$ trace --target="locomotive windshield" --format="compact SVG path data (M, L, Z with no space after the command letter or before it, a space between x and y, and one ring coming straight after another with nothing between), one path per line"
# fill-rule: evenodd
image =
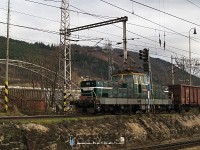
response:
M131 83L131 82L135 84L148 84L147 77L145 74L116 74L118 75L113 75L112 77L112 81L115 82L120 82Z

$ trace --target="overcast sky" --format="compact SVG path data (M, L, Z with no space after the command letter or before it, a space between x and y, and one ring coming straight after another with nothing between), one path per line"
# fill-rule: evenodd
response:
M193 29L190 33L192 38L191 43L192 57L196 58L200 56L199 46L200 46L200 0L135 0L141 3L192 22L196 24L196 25L186 22L162 13L130 1L131 0L104 0L125 10L114 7L99 0L70 0L70 28L89 24L111 19L118 17L128 16L127 29L127 38L137 38L134 40L128 40L128 50L137 52L141 49L145 48L149 48L152 57L158 57L169 61L171 56L171 55L179 57L184 56L188 57L189 53L189 40L188 38L190 29L196 27L197 31L197 35L193 35ZM46 6L23 0L11 0L11 24L14 24L37 28L59 32L60 26L60 9L52 7ZM122 23L116 23L118 24L105 26L87 30L72 33L72 39L79 39L85 41L73 42L73 43L92 46L99 42L100 38L109 39L112 43L113 47L122 47L122 45L116 45L117 42L122 42ZM59 44L59 35L42 32L11 26L10 27L10 38L31 42L39 41L39 42ZM6 22L7 16L7 4L8 0L1 0L0 5L0 14L1 22ZM31 0L33 1L60 7L61 5L60 0L53 0L54 2L47 0ZM0 23L0 36L6 36L6 25ZM74 11L79 11L82 10L88 13L103 16L99 18L93 16L80 13ZM186 37L178 35L169 30L165 29L161 26L168 28L186 36ZM140 18L142 17L161 25L159 26ZM97 45L102 46L105 44L106 40L103 40ZM166 49L164 50L163 45L165 39ZM159 45L159 33L162 46ZM75 9L74 7L81 9L79 10ZM141 16L139 18L135 15ZM86 39L93 39L92 41Z

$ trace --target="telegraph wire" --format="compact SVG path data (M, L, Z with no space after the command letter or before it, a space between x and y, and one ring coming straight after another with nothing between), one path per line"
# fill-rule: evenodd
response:
M89 13L78 8L72 5L69 5L72 7L80 11L81 11L81 13L85 14L95 17L99 18L98 17L100 18L109 19L117 18L118 17L105 16L93 14Z
M158 29L145 26L131 23L127 22L127 24L134 26L138 26L139 27L148 29L152 30L156 31L154 30L159 31L161 31L169 34L165 34L166 36L171 35L175 35L173 34L178 35L177 33L171 32L170 32L163 30ZM196 38L192 38L195 39L200 40L200 39L195 37ZM155 37L155 36L149 36L151 37ZM182 32L183 33L188 33L186 32ZM159 36L156 36L156 38L157 37ZM199 40L198 42L200 42ZM197 29L197 31L198 31L198 30ZM180 33L181 33L181 32L180 32Z
M134 44L127 43L128 45L132 45L144 48L147 46L142 45ZM151 45L153 46L151 47L148 46L148 48L150 48L155 49L156 48L154 47L153 48L154 44L146 43L147 44ZM175 51L165 50L167 51L174 54L179 54L175 52L173 52ZM160 50L164 50L163 49L158 47L158 49L157 47L156 49ZM115 42L116 43L120 41L116 41L112 40L111 42ZM92 37L84 36L82 37L90 38ZM187 52L189 51L186 50L181 50ZM140 42L142 41L137 41ZM146 42L141 42L144 43ZM197 53L192 53L195 54ZM94 38L93 36L92 38ZM96 36L95 38L97 38ZM197 55L199 55L198 53ZM181 56L183 56L182 54Z
M178 35L180 35L185 37L188 38L188 36L186 36L184 34L179 33L173 30L169 29L170 31L173 31L171 33L173 32L174 33ZM155 41L153 41L153 40L149 39L147 37L141 36L141 37L145 38L153 42L155 42ZM193 38L190 39L197 42L200 43L200 41L198 41ZM77 8L79 10L85 13L88 13L76 7L73 8ZM163 26L163 28L165 28L168 29L167 27ZM113 26L115 26L119 28L118 26L114 25ZM162 26L162 25L158 24L159 26ZM133 31L132 34L135 34ZM137 33L136 35L140 36ZM127 24L131 24L131 23L127 23ZM167 32L167 31L163 31L163 32ZM175 48L171 46L171 48ZM132 14L131 12L127 11ZM97 16L94 16L94 17L97 17ZM168 47L170 47L169 44ZM126 11L125 9L124 11ZM102 20L101 18L100 20ZM102 0L99 1L102 1ZM129 32L128 30L127 30ZM104 2L105 2L105 1ZM106 2L107 3L107 2ZM123 9L123 8L122 8ZM157 23L156 23L157 24ZM158 29L157 29L158 30ZM169 32L168 32L169 33ZM176 48L177 49L177 48Z
M104 0L99 0L101 1L112 6L124 11L136 16L152 23L162 27L171 31L187 38L189 37L187 36L186 36L182 34L171 29L159 24L154 22L150 20L135 14L132 14L131 12L120 7L110 3ZM144 38L154 42L156 42L150 39L145 37L138 34L135 35L137 35ZM167 46L172 48L182 50L178 48L176 48L172 46L167 45ZM199 41L192 39L190 39L199 43L200 43ZM131 31L126 31L128 32L132 32L134 35L135 33ZM196 54L199 55L200 55L200 54ZM185 51L184 49L183 51Z
M60 21L53 20L51 19L38 16L32 15L33 14L24 13L19 11L11 10L13 12L24 15L37 18L47 20L47 21L58 22L60 23ZM1 9L6 11L8 10L4 8L0 8Z
M19 25L14 24L10 24L10 25L23 28L35 30L49 33L58 34L60 34L58 32L47 30L36 28L30 27ZM1 22L0 23L5 24L7 23ZM90 40L92 39L88 39ZM92 42L93 41L91 41L91 42Z
M55 31L49 31L50 30L38 29L38 28L26 27L26 26L21 26L21 25L14 25L14 26L23 27L23 28L32 29L32 30L38 30L38 31L47 32L47 33L60 34L58 32L55 32ZM138 36L141 36L141 35L138 34ZM30 1L30 0L26 0L26 1ZM78 9L78 8L75 7L74 8ZM143 38L147 38L142 36ZM135 33L132 32L134 35ZM31 1L31 2L34 2L34 1ZM97 15L94 16L97 17ZM152 41L155 42L155 41L151 40ZM2 23L1 21L0 23ZM89 14L89 13L86 13ZM173 48L175 48L173 47ZM80 10L80 9L79 9ZM13 25L13 24L12 24ZM130 31L129 32L130 32ZM181 50L181 49L180 50Z
M179 51L188 52L188 50L181 49L176 47L170 46L167 47L171 47L171 48L179 50ZM144 42L140 41L136 41L139 42L144 43L154 46L154 44ZM193 54L200 55L200 54L193 52L192 51ZM128 45L135 45L137 44L132 44L128 43ZM162 48L156 48L156 49L163 50ZM171 52L173 51L171 51L167 49L165 50ZM142 45L137 45L140 46L145 47ZM155 41L153 41L157 43L159 42ZM88 36L84 36L82 37L86 37ZM109 35L111 34L106 33ZM113 41L116 42L118 41ZM104 34L106 34L105 32ZM152 48L154 47L150 47ZM155 50L155 46L154 48ZM176 54L178 54L177 52ZM100 33L101 33L101 32L100 31ZM173 52L173 53L174 53L175 52Z
M174 15L163 11L161 10L159 10L150 6L144 4L136 1L134 0L129 0L131 1L138 4L149 8L162 13L170 16L175 18L186 22L197 26L200 26L200 25L195 23L191 21L189 21L180 17ZM102 1L103 0L101 0L101 1Z
M150 52L150 54L157 56L168 58L171 58L171 54L170 56L166 56L158 54L157 54ZM127 43L130 45L133 45L144 48L146 47L143 45L133 44ZM123 49L123 47L118 45L116 45L112 48L114 49L115 48ZM135 50L128 48L129 51L135 52L139 53L137 52L139 51ZM39 53L41 52L31 52L31 54L40 54L43 52ZM172 53L180 55L177 53L173 52ZM52 54L47 54L50 56L52 56ZM23 40L28 40L30 39L24 39L24 37ZM116 41L110 41L113 42L118 42ZM47 43L49 44L54 44L52 43ZM91 41L91 42L95 42L96 43L95 41ZM151 48L153 49L153 47L148 47ZM18 39L22 39L22 38L18 38ZM156 49L160 49L162 48L158 48ZM34 41L33 40L29 40L31 41ZM35 42L39 42L37 41L35 41L34 39ZM56 47L55 45L57 44L53 45ZM42 43L44 43L43 41ZM46 43L48 42L44 42ZM182 54L181 56L183 56Z
M69 11L71 11L77 13L88 15L97 17L106 18L116 18L118 17L114 17L104 16L98 15L85 12L82 12L69 9ZM25 0L25 1L37 4L46 6L59 9L65 9L57 6L56 6L48 4L43 3L30 0ZM72 7L78 10L80 10L78 8L72 5L69 6Z
M53 34L55 34L59 35L59 32L47 30L43 29L30 27L26 26L18 25L14 24L10 24L10 25L23 28L34 30L38 31L45 32ZM177 48L171 46L172 48L187 52L189 51L185 50L184 50ZM1 22L0 23L4 24L8 24L7 23ZM200 55L193 52L191 53L198 55ZM71 41L76 41L76 42L79 40L73 40ZM141 35L138 34L138 36L142 37L141 36ZM173 51L165 50L171 52ZM131 32L130 30L129 32Z
M154 44L144 42L140 41L136 41L138 42L145 43L149 45L153 45L152 46L148 46L148 48L150 48L155 49L155 48L154 45ZM135 44L126 43L129 45L132 45L144 48L147 46ZM179 54L173 51L166 49L165 51L167 51L167 52L179 55L181 54ZM185 50L174 47L171 48L173 48L184 52L188 52L188 50ZM97 37L93 37L83 36L81 37L90 38L99 38ZM163 49L159 47L156 48L156 49L161 50L163 50L164 51ZM199 55L200 55L200 54L193 52L192 53L192 54ZM113 40L110 42L115 42L116 43L120 41L113 41ZM184 56L184 55L180 55L182 56ZM154 55L156 55L155 53Z
M22 28L34 30L48 33L55 34L59 35L60 33L56 31L52 31L38 28L25 26L21 25L13 24L10 23L10 25ZM0 22L0 24L8 24L4 22Z
M129 11L122 8L113 4L108 2L104 0L99 0L109 5L124 11L133 15L137 17L152 23L166 29L175 33L184 37L188 38L189 37L185 35L175 31L169 28L159 24L160 23L157 23L148 19L134 13L134 14ZM193 41L195 41L199 43L199 42L193 39Z
M170 56L157 54L153 53L150 51L149 53L152 55L163 57L172 59L171 58L171 54ZM130 51L128 52L134 52L138 53L138 50L135 50L133 49L128 48L126 49ZM124 48L121 46L115 46L113 49L117 48L122 49ZM140 46L135 44L132 45ZM142 47L144 48L144 46L141 46ZM173 52L176 54L178 53ZM183 56L182 54L181 56Z
M30 14L24 13L19 11L15 11L13 10L11 11L19 14L20 14L29 16L37 18L42 19L49 21L56 22L60 23L60 21L53 20L51 19L38 16L37 16ZM168 33L172 34L176 34L176 33L164 31L165 30L161 30L153 28L152 28L145 26L140 25L131 23L126 23L134 26L136 26L149 29L154 30L160 31ZM0 8L0 9L4 10L8 10L7 9L3 8ZM101 31L97 31L96 29L96 32L100 32ZM199 38L195 38L193 39L197 39ZM94 29L91 30L95 31ZM75 26L74 24L73 26ZM112 35L111 33L110 35ZM166 34L168 35L170 34Z
M48 21L57 22L61 23L58 21L47 18L42 17L29 14L17 11L12 10L12 12L13 12L25 15L38 18L41 19L47 20ZM130 23L126 23L128 24L137 26L149 29L160 31L164 32L164 30L161 30L148 27L135 24ZM101 33L104 33L99 31L93 29L93 31ZM168 33L174 34L176 33L170 32L165 31ZM0 9L5 10L7 9L1 8ZM112 35L114 34L110 34L108 35ZM113 35L116 36L118 35ZM120 37L122 36L117 36ZM197 37L196 39L198 39Z
M148 38L138 34L128 30L126 31L141 37L145 39L147 39L151 41L156 42ZM118 28L122 29L123 28L113 24L113 26L117 27ZM77 9L85 13L86 12L78 8ZM96 17L95 15L94 17ZM101 18L100 20L102 20ZM76 8L76 7L75 6L75 8ZM109 33L109 35L110 35L110 34Z
M60 7L48 4L43 3L30 0L25 0L25 1L33 3L42 5L54 8L63 9Z
M42 0L45 1L56 2L60 2L62 1L50 0Z
M193 2L189 1L191 0L185 0L197 7L200 8L200 6L199 6Z
M141 35L128 30L126 31L130 33L131 33L143 38L153 42L160 43L149 38L145 37ZM168 45L168 47L169 47L182 51L188 52L188 50L185 50L178 48ZM122 29L123 28L115 25L113 26L115 26ZM166 51L168 50L166 49L165 49ZM200 54L196 54L199 55L200 55Z
M88 13L74 6L70 5L72 7L80 11L82 11L82 13L94 16L95 17L101 17L103 16ZM181 35L188 38L188 37L182 34L177 32L170 29L169 30L179 35ZM27 1L39 4L43 5L44 4L43 3L41 3L29 0L24 0ZM123 9L124 11L128 12L132 14L132 13L126 10L125 10L122 8L120 8L117 6L113 5L115 7L119 8L119 9ZM99 0L109 4L110 5L112 5L112 4L105 1L103 0ZM52 7L61 8L59 7L58 7L51 5ZM147 38L143 36L140 37L147 39L149 38ZM162 26L162 25L156 23L157 25ZM199 41L192 39L193 40L197 42L199 42ZM167 27L163 26L163 28L167 28L168 29ZM130 33L134 34L136 33L132 32ZM148 40L151 40L153 42L156 42L152 40L151 39ZM104 16L104 18L107 17L109 16ZM48 4L45 4L44 5L46 5L48 6ZM135 34L138 35L139 37L139 34ZM127 23L130 24L132 23ZM133 15L135 15L134 13ZM111 18L110 16L109 18ZM116 26L115 24L114 26ZM167 32L166 30L165 32Z
M171 32L170 32L163 30L158 29L145 26L131 23L127 22L127 24L140 27L152 30L155 30L164 32L172 34L172 33L175 34L177 33Z
M44 3L39 3L39 2L31 1L31 0L25 0L25 1L33 2L33 3L37 3L37 4L46 5L46 6L56 7L56 8L60 8L61 7L53 6L54 5L44 4ZM80 9L74 6L70 5L75 8L79 10L83 11L83 10ZM91 14L94 15L95 17L100 17L100 15L94 15L94 14ZM38 17L38 18L46 19L46 20L49 20L50 19L42 18L42 17ZM88 13L84 11L85 14L90 14L91 15L90 13ZM25 14L25 13L21 13L21 14ZM131 24L131 23L127 23L127 24ZM81 13L81 12L78 12L78 13ZM29 14L26 14L26 15L29 15ZM34 16L34 17L37 17L37 16ZM105 2L104 0L103 2ZM75 11L76 13L77 11ZM106 17L108 17L107 15ZM111 17L109 17L110 19ZM17 12L17 11L14 11ZM53 20L50 20L53 21ZM139 26L139 25L136 25ZM45 1L45 0L44 0ZM49 1L49 0L48 0ZM52 0L53 1L53 0ZM102 1L102 0L101 0ZM57 1L58 2L58 1ZM31 16L31 15L30 15ZM33 16L33 15L32 15ZM133 25L133 24L132 24ZM135 24L134 25L135 25ZM148 27L147 27L148 28ZM149 28L150 29L150 28ZM152 29L153 29L153 28ZM158 29L157 29L158 30ZM162 31L163 31L163 30Z

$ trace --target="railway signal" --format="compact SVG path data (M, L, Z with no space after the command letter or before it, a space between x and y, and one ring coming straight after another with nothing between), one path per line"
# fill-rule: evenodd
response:
M144 72L146 72L148 76L148 89L147 93L148 97L148 106L147 111L150 112L150 108L151 102L150 103L151 95L151 89L152 91L151 86L152 81L151 72L150 61L149 54L149 50L145 48L144 49L139 51L139 59L142 59L143 61L143 68Z
M139 52L139 59L143 59L143 51L141 49Z
M143 61L143 68L145 72L149 72L150 71L149 67L150 68L149 53L149 50L145 48L145 49L139 51L139 59L142 59Z
M145 48L144 50L143 48L143 60L144 62L148 62L149 60L149 50Z
M149 50L145 48L145 49L139 51L139 59L141 59L145 62L148 62L149 60Z

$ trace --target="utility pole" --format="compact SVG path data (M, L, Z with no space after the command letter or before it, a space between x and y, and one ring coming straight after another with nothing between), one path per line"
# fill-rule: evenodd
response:
M173 59L174 59L172 55L171 56L171 62L172 66L171 70L172 72L171 73L172 81L172 85L174 85L174 70Z
M139 59L142 59L143 61L143 69L145 73L146 71L147 77L147 84L148 82L147 89L147 97L148 103L147 112L150 112L151 108L151 96L153 91L152 86L152 75L151 66L149 53L149 49L145 49L147 48L144 49L139 51Z
M197 34L196 29L197 28L191 28L189 31L189 61L190 69L189 67L190 71L189 82L190 87L192 84L192 78L191 71L192 67L191 56L191 46L190 33L191 30L194 30L194 33L192 34Z
M183 66L182 70L183 76L183 83L186 84L186 80L184 72L185 70L185 58L183 56L182 62ZM189 59L190 63L192 62L190 61ZM189 80L189 82L190 82L190 81Z
M124 56L124 67L125 69L125 65L127 64L127 44L126 31L126 21L123 21L123 42Z
M69 90L71 86L70 84L71 80L71 52L70 43L69 39L70 35L67 31L68 30L70 26L69 9L69 0L62 0L61 3L61 18L60 35L60 48L59 65L59 71L60 75L63 75L64 77L63 94L64 98L63 109L65 111L67 111L67 89Z
M8 109L8 70L9 56L9 32L10 18L10 0L8 0L8 5L7 20L7 41L6 56L6 72L5 87L5 98L4 96L5 100L5 111L9 110Z
M112 45L108 39L107 47L108 53L108 79L111 80L111 76L113 72L113 65L112 52Z
M122 22L123 22L124 26L123 27L127 26L126 25L126 21L128 20L128 17L123 17L110 20L92 24L81 26L69 29L69 21L70 23L69 16L69 0L62 0L61 13L61 20L60 39L60 59L59 63L60 73L64 70L64 106L63 104L64 111L67 111L67 86L68 88L68 92L69 90L71 95L71 57L70 38L70 34L77 31L84 30L97 27L103 26L115 23ZM124 41L125 48L126 48L126 30L125 28L123 33ZM124 55L124 59L127 60L127 49L125 49L124 50L126 55Z

